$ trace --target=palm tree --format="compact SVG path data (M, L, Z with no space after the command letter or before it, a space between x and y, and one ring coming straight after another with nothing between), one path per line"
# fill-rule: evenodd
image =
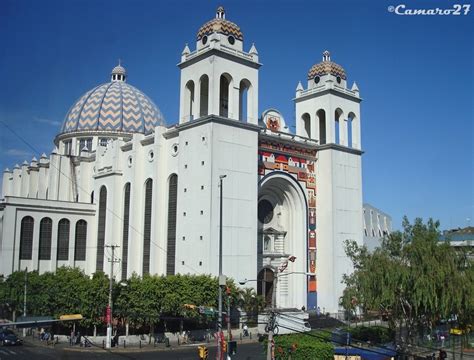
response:
M264 309L265 305L265 300L263 296L257 294L253 288L246 288L244 289L240 289L239 294L239 305L242 310L246 313L247 323L256 324L258 319L258 313Z

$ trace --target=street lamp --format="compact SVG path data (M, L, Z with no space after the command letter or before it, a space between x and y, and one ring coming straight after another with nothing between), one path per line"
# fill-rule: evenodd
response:
M223 338L222 329L222 287L226 285L226 277L222 273L222 236L223 224L222 220L223 216L223 180L228 175L219 175L220 199L220 215L219 238L219 289L218 312L218 332L217 355L217 359L221 360L221 342Z

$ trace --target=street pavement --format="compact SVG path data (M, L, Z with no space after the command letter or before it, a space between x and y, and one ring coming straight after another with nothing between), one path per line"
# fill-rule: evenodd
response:
M21 346L9 347L5 346L0 348L0 360L48 360L57 359L64 360L108 359L119 360L130 360L141 359L146 360L150 359L177 360L195 360L199 359L197 349L198 344L178 346L170 349L162 348L143 348L117 349L107 350L100 348L90 348L70 347L66 345L57 345L56 348L34 341L32 342L26 342ZM232 356L232 360L261 360L265 359L262 343L248 342L239 344L238 345L237 355ZM216 358L216 347L208 347L209 351L209 360Z

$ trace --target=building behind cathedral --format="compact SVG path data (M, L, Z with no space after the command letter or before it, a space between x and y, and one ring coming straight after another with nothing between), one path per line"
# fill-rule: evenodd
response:
M54 141L54 151L4 171L0 220L0 273L7 275L18 270L54 271L61 266L79 267L89 274L106 270L112 252L106 245L119 245L114 254L119 261L117 278L125 279L133 274L218 274L220 194L219 182L224 175L222 204L223 274L236 279L259 279L246 286L253 286L268 299L271 295L274 272L289 256L294 256L277 284L277 306L317 308L336 313L343 289L342 274L351 272L351 264L344 251L345 239L363 243L360 94L356 83L350 86L344 68L332 61L329 51L323 52L322 61L308 69L305 87L299 82L294 96L296 131L291 133L280 111L271 108L259 114L259 55L255 45L244 44L244 34L238 26L227 19L223 7L218 7L215 17L198 29L194 51L185 46L178 66L181 72L179 118L175 126L167 126L159 109L150 98L129 83L126 70L121 64L112 69L110 82L93 87L72 104Z

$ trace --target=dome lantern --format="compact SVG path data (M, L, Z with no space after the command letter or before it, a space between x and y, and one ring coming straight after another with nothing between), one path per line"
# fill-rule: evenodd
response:
M219 19L225 19L225 11L223 6L219 6L216 11L216 18Z
M111 73L111 81L121 81L125 82L126 80L126 76L127 76L125 68L122 66L121 65L121 61L119 58L119 64L115 67L113 69Z

